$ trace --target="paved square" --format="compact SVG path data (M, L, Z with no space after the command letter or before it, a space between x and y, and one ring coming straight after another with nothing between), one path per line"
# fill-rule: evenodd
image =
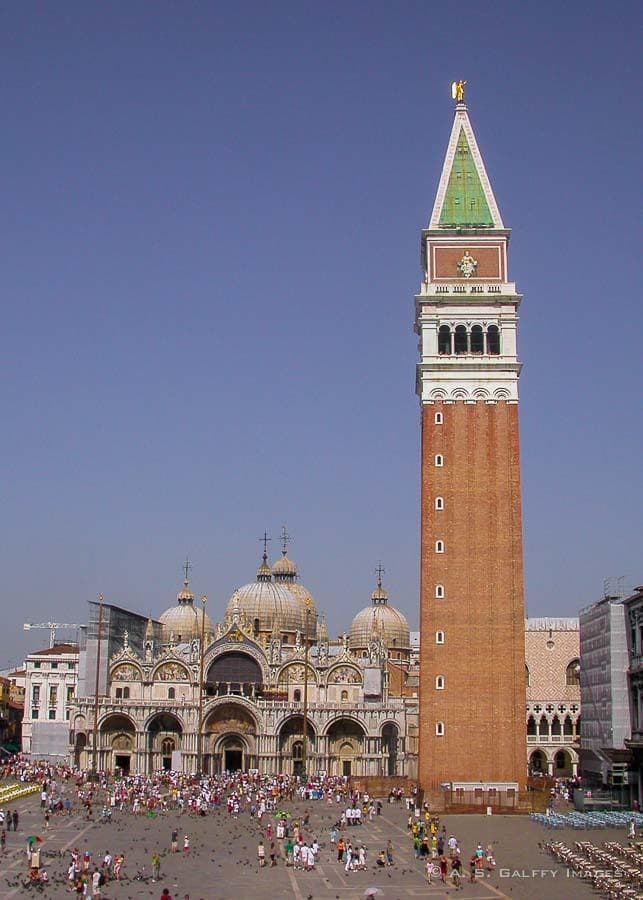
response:
M106 852L125 854L124 877L122 883L110 882L101 895L108 900L158 899L166 886L174 900L231 900L289 898L302 900L356 900L370 887L377 887L388 900L421 897L440 898L457 896L478 900L506 897L528 900L573 900L595 896L591 886L571 877L537 846L552 836L570 842L578 839L579 832L547 832L524 817L446 816L441 821L461 842L464 873L477 842L494 845L498 867L491 877L470 885L465 877L462 889L425 882L423 862L415 859L406 825L407 813L402 805L385 803L381 817L346 831L348 837L367 846L367 871L346 874L330 845L330 827L338 820L342 808L322 801L283 803L296 819L307 807L312 815L305 836L309 841L317 837L322 846L314 872L293 871L280 857L275 868L257 866L258 823L245 813L234 819L224 806L204 817L168 811L151 818L115 810L113 823L86 822L80 814L53 816L46 831L36 797L19 802L20 818L19 832L7 834L7 848L0 866L0 896L7 899L35 894L44 898L70 897L67 876L71 849L89 850L98 864ZM43 835L42 862L52 881L42 891L22 886L27 876L26 839L31 834ZM379 870L374 861L390 837L394 846L394 866ZM180 849L186 833L190 838L190 856L170 853L171 831L178 829ZM582 837L596 842L626 838L614 831L604 832L583 832ZM157 851L161 856L161 878L156 884L151 881L151 856ZM263 828L273 819L264 817Z

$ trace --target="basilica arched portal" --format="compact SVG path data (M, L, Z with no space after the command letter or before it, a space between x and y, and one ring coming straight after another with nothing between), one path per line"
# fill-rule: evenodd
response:
M341 718L334 721L327 730L329 763L329 775L353 776L364 774L363 757L365 746L365 730L358 721L348 718Z
M118 772L126 776L133 767L132 761L136 748L136 730L134 722L127 716L120 714L107 716L100 725L99 730L100 737L99 742L98 765L99 770Z
M316 747L316 733L315 728L309 717L306 718L306 753L304 757L304 719L302 715L290 716L280 727L278 740L279 754L279 772L298 775L304 772L304 764L309 771L315 768L314 762Z
M148 764L148 770L150 774L161 770L170 771L173 767L172 762L174 752L181 751L183 728L177 716L169 712L155 714L148 723L146 737ZM176 768L181 768L177 764Z
M226 771L248 770L257 767L257 742L258 726L255 718L245 705L233 701L217 704L207 715L204 722L204 744L203 771L210 774L216 774Z

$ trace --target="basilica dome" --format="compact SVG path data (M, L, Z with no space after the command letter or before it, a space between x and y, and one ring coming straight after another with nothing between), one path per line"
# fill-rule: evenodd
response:
M350 649L354 651L364 651L368 649L369 642L374 638L383 640L392 658L399 658L410 655L410 629L406 618L403 613L388 603L388 594L384 588L380 577L371 598L371 605L364 608L354 617L350 630L349 641Z
M275 583L284 587L298 600L303 610L304 620L308 617L308 624L307 635L311 640L315 640L317 625L317 609L315 601L309 590L298 581L298 570L295 562L286 555L287 550L283 549L281 558L274 563L271 570Z
M182 589L177 596L177 604L164 612L159 619L163 626L163 635L165 643L172 641L176 643L187 642L195 638L200 639L203 625L203 611L194 606L194 596L189 589L189 582L186 578ZM205 636L212 636L216 629L206 612L205 617Z
M304 635L306 624L305 606L289 589L289 585L273 582L271 569L267 562L267 557L264 552L262 564L258 568L256 580L236 590L228 602L225 618L232 618L237 611L244 616L249 626L257 637L270 637L274 632L285 636L286 640L294 642L297 632Z

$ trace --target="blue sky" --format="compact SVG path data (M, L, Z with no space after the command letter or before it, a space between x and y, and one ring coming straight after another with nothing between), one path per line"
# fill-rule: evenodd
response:
M640 4L584 3L172 3L24 3L5 6L0 15L2 290L2 520L3 624L0 661L17 662L26 648L45 644L48 634L22 635L23 620L85 621L88 601L102 591L109 601L157 616L175 601L186 553L193 560L192 588L209 595L212 616L219 618L233 589L254 578L264 528L273 536L270 558L276 557L282 522L292 535L291 553L336 635L369 599L379 559L391 598L417 625L419 550L419 412L414 390L413 298L420 282L419 237L431 209L452 120L451 80L467 78L469 111L504 220L513 230L509 272L525 296L520 322L521 404L527 602L530 615L570 615L602 594L604 578L622 575L629 586L643 582L641 549L643 394L640 235Z

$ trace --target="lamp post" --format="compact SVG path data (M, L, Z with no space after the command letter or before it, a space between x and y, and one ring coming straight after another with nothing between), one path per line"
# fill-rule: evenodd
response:
M202 608L201 633L200 644L200 665L199 688L198 724L197 745L197 775L202 775L202 735L203 719L204 667L205 645L205 619L206 611L207 597L204 593L201 598Z
M95 676L94 712L93 735L92 758L92 780L97 780L98 740L98 724L99 702L99 684L103 617L103 595L99 594L99 613L97 639L97 646Z
M305 642L304 663L304 683L303 706L303 730L302 763L302 778L307 779L307 764L308 760L307 747L307 719L308 697L308 669L309 647L309 609L307 606L305 614L305 634L304 638Z

